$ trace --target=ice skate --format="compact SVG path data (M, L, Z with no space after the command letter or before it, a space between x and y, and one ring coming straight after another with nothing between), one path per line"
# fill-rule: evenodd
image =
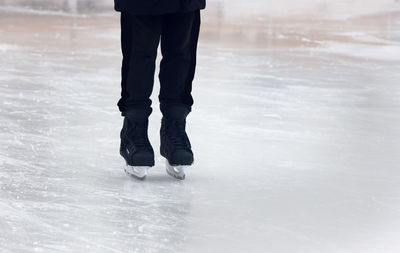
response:
M154 164L154 152L149 140L147 132L148 128L148 117L151 111L145 110L136 110L125 114L124 123L121 132L121 137L120 154L125 159L126 165L124 169L126 173L139 179L144 179L147 175L148 171Z
M163 112L163 116L161 124L160 136L161 140L160 152L162 156L166 158L166 170L168 175L181 180L185 179L185 169L193 164L194 158L190 142L185 130L186 122L186 117L189 112L188 108L175 106L168 108L164 108Z
M171 165L167 159L166 160L166 170L167 174L175 178L180 180L184 180L185 178L185 169L189 166L181 165Z
M143 179L147 176L148 170L152 167L146 166L131 166L127 164L125 168L124 169L125 173L127 173L127 174L135 177L139 179Z

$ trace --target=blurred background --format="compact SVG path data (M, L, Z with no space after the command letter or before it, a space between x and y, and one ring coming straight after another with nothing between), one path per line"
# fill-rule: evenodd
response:
M163 160L158 153L160 115L157 98L159 87L157 78L152 98L154 111L150 119L149 135L157 156L156 165L143 183L123 174L123 161L118 152L122 120L116 104L120 95L120 67L121 63L119 13L113 11L113 0L0 0L0 252L219 252L396 253L400 251L400 157L400 0L280 0L208 0L206 10L202 11L202 23L198 54L198 65L193 90L195 103L188 119L188 129L196 159L183 183L166 176Z

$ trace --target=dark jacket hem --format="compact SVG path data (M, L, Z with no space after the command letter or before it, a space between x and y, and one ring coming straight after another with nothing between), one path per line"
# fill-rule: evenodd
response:
M193 11L205 9L206 5L205 1L200 1L193 3L188 6L183 6L179 4L180 3L176 1L174 5L171 1L166 5L159 4L152 6L137 6L131 2L128 4L124 1L115 1L114 9L118 12L128 12L134 15L158 15L172 13L190 12Z

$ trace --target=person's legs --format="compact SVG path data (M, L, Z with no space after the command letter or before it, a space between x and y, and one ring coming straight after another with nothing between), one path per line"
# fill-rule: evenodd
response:
M157 54L157 50L160 38L162 26L162 15L133 15L126 12L121 12L121 45L123 57L122 70L121 93L121 98L118 103L119 110L123 113L135 109L141 109L150 110L152 101L149 99L153 89L154 80L155 62Z
M162 15L134 15L124 12L121 15L121 43L123 56L121 90L121 98L118 103L119 108L124 117L124 121L120 136L121 140L120 147L120 154L125 160L127 165L125 171L129 174L142 179L146 177L148 168L154 165L154 152L148 137L148 118L152 112L150 96L152 92L154 81L155 62L161 33L162 23Z
M163 115L160 133L160 154L168 160L166 169L168 174L179 179L184 179L185 175L184 168L192 164L194 160L194 156L192 151L190 142L185 130L186 124L186 117L190 113L193 100L191 94L196 64L196 55L200 24L200 11L170 14L164 16L161 38L161 49L163 57L160 67L159 80L160 78L160 91L159 98L161 111Z
M168 14L164 16L161 38L161 49L163 57L160 66L160 71L159 75L160 83L160 92L159 97L161 112L165 108L172 105L182 106L186 108L190 111L193 104L193 98L191 94L196 65L196 56L200 25L200 11L198 10L193 12Z

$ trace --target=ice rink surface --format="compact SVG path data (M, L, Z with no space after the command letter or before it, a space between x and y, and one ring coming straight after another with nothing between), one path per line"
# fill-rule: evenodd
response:
M195 104L188 120L188 131L195 155L195 165L188 170L185 182L166 176L163 159L158 154L160 115L157 98L159 86L156 81L152 99L154 111L150 120L150 138L157 153L156 163L145 181L134 180L123 173L123 161L118 152L122 119L116 106L120 94L119 77L121 57L119 46L119 15L104 7L98 13L89 5L78 5L73 1L61 3L62 12L47 7L46 2L24 1L20 5L2 0L0 10L0 253L57 252L172 252L373 253L400 253L400 2L386 0L362 1L283 0L278 3L271 1L210 0L204 13L196 79L193 92Z

